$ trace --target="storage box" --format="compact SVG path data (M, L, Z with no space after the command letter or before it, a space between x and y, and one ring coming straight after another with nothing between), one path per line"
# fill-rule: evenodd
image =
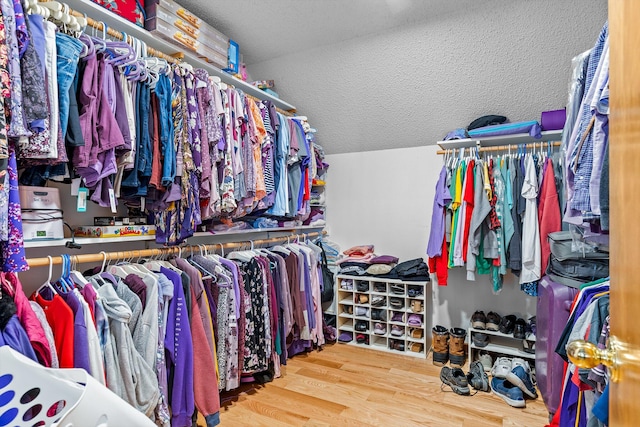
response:
M91 0L95 3L100 5L115 14L120 16L137 25L144 28L145 24L145 0L128 1L122 0Z
M155 226L143 225L130 225L128 226L81 226L76 229L75 233L75 237L102 238L135 237L148 236L155 236Z
M59 192L58 188L44 187L19 186L19 189L24 241L43 240L64 239L64 227Z
M237 73L239 69L239 47L237 43L233 40L229 40L228 55L228 64L224 71L233 73Z

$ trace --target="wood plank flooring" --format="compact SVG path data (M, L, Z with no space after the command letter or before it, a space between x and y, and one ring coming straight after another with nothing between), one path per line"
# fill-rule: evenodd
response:
M493 394L480 392L473 396L458 396L447 387L442 391L440 387L439 373L440 369L427 360L386 353L350 345L336 344L326 346L323 351L294 356L282 370L283 376L265 385L244 385L233 393L223 393L220 415L222 426L393 426L455 426L472 427L507 426L545 426L548 415L542 399L528 400L526 408L520 409L510 407L501 399Z

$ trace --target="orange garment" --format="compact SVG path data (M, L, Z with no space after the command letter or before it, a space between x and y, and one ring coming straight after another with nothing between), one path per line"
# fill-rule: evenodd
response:
M162 162L161 164L162 151L160 145L159 129L160 125L158 116L159 106L159 102L157 97L153 92L151 95L151 108L153 124L153 134L152 138L153 150L152 167L151 176L149 184L154 187L163 191L166 189L161 185L162 175Z
M52 300L46 300L40 295L36 293L34 300L42 307L48 322L51 327L53 333L56 350L58 356L60 368L74 368L74 315L71 309L59 295L55 294Z
M262 164L262 145L267 134L262 117L256 103L253 99L247 98L247 102L251 116L251 120L249 122L251 128L250 132L253 142L252 146L256 180L256 192L254 200L258 201L266 197L266 187L263 167Z

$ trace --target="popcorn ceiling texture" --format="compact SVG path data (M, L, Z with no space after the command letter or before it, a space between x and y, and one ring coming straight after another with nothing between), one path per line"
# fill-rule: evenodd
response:
M418 146L435 143L454 128L465 127L474 119L485 114L502 114L512 121L539 120L541 111L565 107L572 57L592 47L607 16L607 1L555 0L523 1L488 0L473 2L443 15L328 45L322 45L321 34L316 45L300 51L281 52L281 56L247 65L253 79L274 79L281 98L295 105L300 113L308 116L327 152L332 154ZM277 22L273 43L277 43L285 23ZM332 34L332 22L324 22L326 34ZM365 17L352 25L366 25ZM240 48L250 51L251 45Z

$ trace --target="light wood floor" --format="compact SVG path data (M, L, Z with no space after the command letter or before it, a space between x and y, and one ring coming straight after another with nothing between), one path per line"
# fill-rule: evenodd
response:
M496 395L480 392L473 396L460 396L453 393L450 388L440 389L439 369L428 360L380 352L350 345L337 344L325 346L325 350L293 357L283 369L283 376L265 385L243 385L242 389L222 395L221 426L413 426L471 426L475 427L496 426L545 426L548 415L542 399L528 400L526 408L520 409L510 407Z

